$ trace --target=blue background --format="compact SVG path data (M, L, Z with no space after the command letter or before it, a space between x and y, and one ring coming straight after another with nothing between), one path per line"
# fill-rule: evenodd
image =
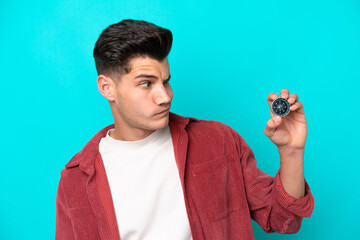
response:
M241 134L253 150L258 161L258 167L274 177L279 167L279 157L276 148L264 134L263 130L270 116L266 96L283 88L298 93L303 103L308 123L308 136L305 159L305 175L315 198L315 209L311 218L305 218L300 233L290 235L267 234L254 222L255 239L359 239L359 203L360 192L358 176L359 168L359 119L360 39L360 2L355 0L285 1L250 0L244 1L198 1L190 0L174 1L162 0L142 1L138 0L118 1L58 1L0 1L0 8L1 118L0 217L0 239L53 239L55 228L55 204L56 192L61 170L74 154L99 130L113 121L108 103L97 90L95 65L92 56L93 47L101 31L109 25L126 18L143 19L172 30L174 37L173 49L169 56L174 94L172 111L181 115L218 120L231 126Z

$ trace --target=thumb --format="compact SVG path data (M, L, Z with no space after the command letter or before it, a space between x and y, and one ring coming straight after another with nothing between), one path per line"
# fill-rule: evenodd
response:
M269 137L272 137L274 134L277 128L281 123L282 122L282 118L278 116L275 116L269 120L268 121L265 129L264 130L265 135Z

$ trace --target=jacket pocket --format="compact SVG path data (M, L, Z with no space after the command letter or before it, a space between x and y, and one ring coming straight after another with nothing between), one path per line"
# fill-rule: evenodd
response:
M245 210L248 208L240 162L236 153L232 154L229 154L208 162L191 166L192 177L194 178L192 182L195 188L194 194L196 194L194 198L200 200L195 202L201 212L205 214L211 221L219 220L227 217L232 212L241 209Z

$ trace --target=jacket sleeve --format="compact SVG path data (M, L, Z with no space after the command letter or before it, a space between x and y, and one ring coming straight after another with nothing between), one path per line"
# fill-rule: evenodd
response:
M56 220L55 239L58 240L70 240L74 239L74 238L71 221L69 214L68 208L67 208L64 196L61 185L61 179L58 186L56 202Z
M300 199L296 199L286 193L281 183L279 172L273 177L269 176L259 169L257 168L255 158L253 152L244 140L238 134L240 147L240 157L245 185L246 195L252 219L258 223L265 232L294 233L299 231L303 217L310 217L314 208L314 199L306 180L305 183L305 196Z

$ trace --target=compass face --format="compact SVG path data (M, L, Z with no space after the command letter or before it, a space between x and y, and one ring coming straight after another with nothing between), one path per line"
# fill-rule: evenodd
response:
M278 116L283 117L287 115L290 111L290 105L288 101L286 99L282 98L278 98L272 102L271 105L271 109L272 113Z

